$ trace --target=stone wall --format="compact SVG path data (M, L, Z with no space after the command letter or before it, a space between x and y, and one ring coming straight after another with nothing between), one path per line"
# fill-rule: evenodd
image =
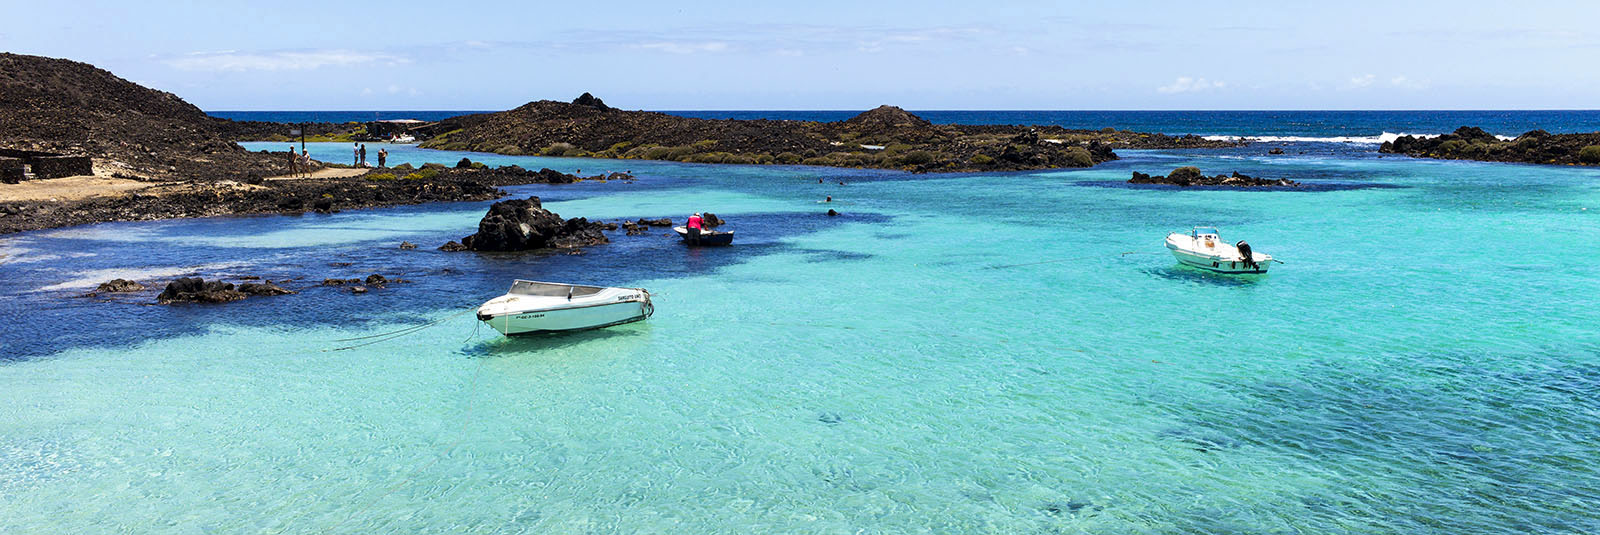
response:
M18 158L6 157L0 156L0 182L11 184L18 183L24 179L25 164L23 159Z
M87 175L93 175L92 160L86 156L46 156L33 159L31 165L35 178L42 179Z

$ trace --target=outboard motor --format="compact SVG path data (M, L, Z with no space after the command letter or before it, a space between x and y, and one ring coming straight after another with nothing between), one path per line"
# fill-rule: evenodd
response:
M1243 264L1248 268L1255 270L1259 270L1257 263L1253 260L1253 256L1251 248L1245 241L1242 240L1236 243L1236 247L1240 255L1241 255Z

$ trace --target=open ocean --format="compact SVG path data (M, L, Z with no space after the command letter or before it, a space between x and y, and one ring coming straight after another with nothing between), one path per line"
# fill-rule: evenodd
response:
M1117 151L1124 159L1088 169L939 175L795 166L735 166L511 156L391 147L391 164L471 160L574 172L633 171L638 181L507 187L514 196L538 195L560 215L610 221L714 211L738 232L734 247L688 250L659 230L568 255L445 253L435 247L473 232L489 202L447 203L315 214L102 224L1 236L0 240L0 533L1201 533L1600 533L1600 169L1421 160L1375 153L1382 133L1439 133L1474 124L1499 134L1600 130L1600 112L1530 112L917 112L936 122L1036 123L1272 138L1274 143L1215 150ZM649 321L565 336L510 340L479 326L468 310L505 291L513 277L647 288L658 297ZM184 275L286 279L299 294L216 305L152 306L153 294L107 300L79 296L117 276L153 283ZM1161 244L1166 233L1208 224L1285 262L1259 278L1217 276L1178 267ZM1125 184L1132 171L1163 173L1180 166L1305 182L1304 190L1179 189ZM316 282L374 273L414 280L358 296ZM853 112L673 112L695 116L841 119ZM348 144L311 144L318 159L347 161ZM437 325L392 339L378 335L437 321Z

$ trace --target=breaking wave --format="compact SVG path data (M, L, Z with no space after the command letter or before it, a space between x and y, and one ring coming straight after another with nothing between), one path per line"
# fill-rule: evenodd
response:
M1323 137L1301 136L1251 136L1221 135L1203 136L1208 140L1266 142L1291 142L1369 144L1375 145L1393 141L1402 136L1411 136L1421 138L1430 138L1437 137L1442 134L1427 134L1383 132L1376 136L1341 136ZM1499 139L1507 141L1515 139L1514 137L1497 135Z

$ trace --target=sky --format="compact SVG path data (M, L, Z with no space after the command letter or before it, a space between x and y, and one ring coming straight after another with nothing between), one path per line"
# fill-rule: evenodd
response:
M855 110L889 103L909 109L1191 110L1262 109L1600 109L1600 2L1346 1L1318 2L1063 2L938 1L662 2L602 1L258 2L202 1L95 2L0 0L0 51L66 58L91 63L137 83L172 92L206 110L500 110L542 99L570 100L587 90L620 108L664 110Z

